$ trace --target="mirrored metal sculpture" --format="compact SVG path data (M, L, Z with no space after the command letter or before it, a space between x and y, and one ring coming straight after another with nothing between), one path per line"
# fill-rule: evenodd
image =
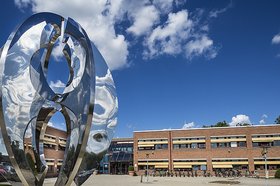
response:
M66 126L66 142L63 160L58 175L55 185L70 185L73 181L78 185L84 183L94 170L109 146L117 121L118 103L113 79L104 59L89 38L83 28L76 22L70 18L66 19L61 16L51 13L39 13L30 17L11 34L6 43L0 50L0 83L1 87L0 96L1 103L0 112L0 125L1 129L0 138L0 182L4 180L14 185L20 183L24 185L42 185L48 171L48 164L44 149L44 142L49 120L59 111L64 117ZM51 68L55 64L59 64L57 68ZM58 77L58 81L54 81L53 77ZM63 64L67 69L62 68Z

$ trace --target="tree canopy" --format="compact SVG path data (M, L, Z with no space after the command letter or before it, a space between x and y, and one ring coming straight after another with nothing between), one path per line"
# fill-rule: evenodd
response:
M278 116L275 121L276 124L280 124L280 116Z
M225 121L221 121L223 122L218 122L214 125L209 125L211 126L205 125L203 125L203 128L207 128L216 127L229 127L229 124Z

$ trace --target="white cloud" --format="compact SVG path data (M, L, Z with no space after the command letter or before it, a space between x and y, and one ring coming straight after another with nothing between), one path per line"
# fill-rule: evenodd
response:
M190 123L185 123L182 128L183 129L193 128L195 125L195 123L193 122L188 122Z
M127 30L127 31L132 33L137 36L139 36L148 32L150 32L151 29L154 24L158 22L159 18L159 11L152 5L150 6L145 6L141 8L132 15L134 22Z
M230 8L232 8L233 4L232 5L232 0L227 6L223 8L218 10L214 10L210 11L209 16L209 17L216 18L217 18L219 14L221 14L225 12Z
M182 52L182 46L186 39L190 37L189 34L192 28L192 24L193 24L192 20L189 19L188 11L187 10L183 10L176 13L169 13L168 15L168 19L165 24L159 26L154 29L149 37L147 37L146 44L148 48L145 52L146 57L151 58L158 55L163 54L177 54Z
M127 66L128 44L123 34L117 34L114 27L116 22L116 18L118 15L122 6L123 1L116 1L108 2L104 0L79 0L71 1L71 3L67 0L61 0L54 3L53 1L37 0L15 0L15 4L20 8L25 8L29 3L32 7L32 12L51 12L59 14L65 17L70 17L77 21L85 29L91 40L95 43L107 62L109 66L112 70L121 68Z
M199 56L203 54L207 55L208 59L215 58L217 54L217 49L216 51L214 47L213 49L213 40L209 39L207 36L203 35L202 37L195 40L191 40L186 46L186 52L187 58L192 58L195 56Z
M128 58L129 56L129 49L137 44L142 44L143 48L143 58L148 59L152 59L158 56L167 54L173 56L183 54L189 59L193 57L204 55L208 59L215 58L217 54L217 49L214 45L215 42L209 37L209 19L202 21L203 16L209 16L202 13L206 11L189 12L187 9L183 9L185 1L171 0L144 0L140 1L122 0L74 0L70 2L67 0L61 0L56 2L43 0L14 0L17 7L21 9L31 7L33 12L53 12L61 15L65 17L70 17L77 21L85 29L91 40L97 47L107 62L111 70L120 69L129 66ZM220 13L226 11L227 7L223 10L216 11L216 14L213 10L210 17L215 17ZM130 32L134 37L129 37Z
M28 6L31 2L31 0L14 0L15 3L17 7L21 8L25 8L28 7Z
M57 82L50 81L50 84L49 85L52 89L53 90L59 93L62 93L64 89L66 86L67 85L60 80L55 81Z
M274 36L272 40L272 44L280 44L280 33L278 33L278 34Z
M262 118L259 122L259 124L264 125L262 124L266 124L265 120L263 119Z
M240 114L238 115L237 115L233 117L232 116L232 121L228 124L231 126L236 126L240 124L246 124L244 123L249 124L251 124L251 122L249 118L249 116L241 114Z
M153 0L153 4L162 12L167 13L172 11L173 0Z
M54 125L52 121L49 121L47 125L53 127Z
M259 124L263 125L266 124L265 118L266 119L269 117L265 114L264 113L261 117L261 121L260 119Z

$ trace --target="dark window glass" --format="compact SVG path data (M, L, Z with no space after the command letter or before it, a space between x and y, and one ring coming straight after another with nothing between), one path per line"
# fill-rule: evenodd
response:
M273 144L273 146L280 146L280 140L275 140Z
M238 142L238 147L246 147L246 142Z
M216 143L211 143L211 148L217 148L218 146L218 144Z
M179 148L187 148L187 145L185 144L181 144L181 147Z

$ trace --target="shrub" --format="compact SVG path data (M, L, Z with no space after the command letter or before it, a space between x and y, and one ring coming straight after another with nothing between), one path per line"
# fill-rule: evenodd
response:
M128 171L134 171L134 167L133 166L129 166L128 169Z
M278 169L275 173L275 178L279 178L280 180L280 169Z

